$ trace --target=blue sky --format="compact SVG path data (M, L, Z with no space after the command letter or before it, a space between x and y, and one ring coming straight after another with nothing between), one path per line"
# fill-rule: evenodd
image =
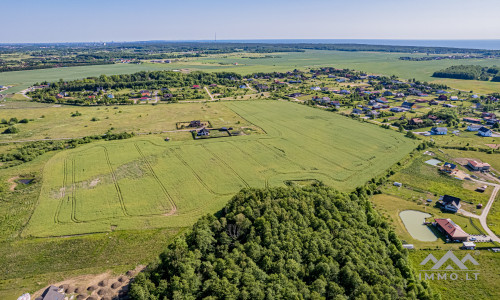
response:
M0 43L19 42L61 42L160 40L202 40L213 39L215 31L219 39L404 39L500 39L500 0L341 0L287 0L262 0L242 1L214 0L210 1L194 0L144 0L140 1L124 0L0 0Z

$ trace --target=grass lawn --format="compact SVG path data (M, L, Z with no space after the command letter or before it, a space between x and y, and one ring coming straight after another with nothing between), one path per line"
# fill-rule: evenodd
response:
M0 141L36 139L53 138L72 138L105 133L113 127L113 132L134 132L140 134L146 134L150 132L159 132L176 130L175 122L203 119L209 120L214 127L232 127L236 129L243 127L253 127L253 126L221 103L192 103L148 105L129 105L119 106L79 107L64 105L49 105L32 102L21 101L13 102L8 101L5 108L0 110L0 119L8 120L13 117L20 119L34 119L29 123L15 125L21 131L16 134L6 134L0 135ZM177 136L183 139L190 139L191 135L186 133ZM77 110L81 115L72 117ZM166 137L173 134L165 132ZM99 121L90 121L95 117ZM259 128L255 128L255 132L259 132Z
M474 184L468 181L455 179L449 175L440 173L437 167L425 163L425 161L435 158L445 161L445 159L439 156L430 156L422 154L418 154L408 165L391 177L391 180L403 183L403 186L414 189L417 191L427 191L435 196L439 196L447 194L461 198L462 200L477 203L486 203L492 190L488 189L486 193L478 193L473 190L481 184ZM434 150L435 154L440 152Z

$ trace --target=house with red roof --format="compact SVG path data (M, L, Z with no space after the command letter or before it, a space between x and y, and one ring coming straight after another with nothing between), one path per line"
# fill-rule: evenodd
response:
M469 237L469 233L468 235L464 230L462 230L460 226L456 224L450 219L435 219L435 223L433 225L441 232L446 235L447 238L454 241L467 241Z

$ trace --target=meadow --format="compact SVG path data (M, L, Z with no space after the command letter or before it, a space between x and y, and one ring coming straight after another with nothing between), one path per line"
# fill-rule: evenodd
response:
M415 56L414 54L400 53L362 52L332 51L309 50L305 52L275 53L269 58L252 59L248 53L236 53L194 58L184 58L169 64L155 64L146 62L142 64L119 64L90 66L8 72L0 73L0 85L16 85L3 93L13 93L24 89L36 82L49 81L56 81L62 78L69 80L91 76L121 74L150 70L176 70L230 71L245 75L257 72L285 72L295 68L302 69L324 66L333 66L339 68L347 68L376 74L395 75L404 79L414 78L422 81L437 82L446 84L453 88L480 93L500 92L500 83L471 80L444 79L430 77L434 72L453 65L464 65L471 64L485 66L500 65L500 59L470 59L426 61L403 61L398 58L402 56Z
M364 183L397 162L416 146L415 142L394 131L386 130L325 111L283 101L253 101L247 102L217 103L232 110L237 115L267 133L213 139L165 142L160 136L139 137L123 141L97 142L55 154L45 165L41 179L42 183L38 204L22 236L29 237L59 236L120 230L189 226L200 216L218 211L238 190L247 187L283 186L286 181L318 180L343 191L348 191Z
M211 121L212 126L216 127L230 126L235 128L244 127L252 127L252 125L225 106L217 103L195 103L144 105L100 106L85 106L53 105L23 101L8 101L0 112L0 119L8 120L14 117L20 120L25 118L33 120L25 124L18 124L19 133L15 135L0 134L0 142L5 142L13 140L19 140L74 138L92 135L102 135L112 128L112 132L133 132L137 134L147 134L151 132L158 133L162 132L173 139L190 139L190 135L183 133L167 132L176 130L176 122L206 119ZM96 121L91 121L94 117ZM258 128L254 128L257 133ZM76 116L77 111L80 115Z
M465 201L469 201L475 203L487 203L491 190L491 188L484 193L479 193L474 190L482 184L480 184L456 179L446 174L440 173L437 167L424 163L431 158L436 158L445 161L444 156L430 156L422 154L414 159L411 163L402 170L391 177L392 181L402 182L405 186L409 186L418 191L427 191L435 195L444 195L446 194L458 197Z

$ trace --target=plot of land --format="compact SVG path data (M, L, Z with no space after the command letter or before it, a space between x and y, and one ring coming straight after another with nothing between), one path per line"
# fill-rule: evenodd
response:
M266 134L193 141L163 142L160 137L136 138L124 141L100 142L56 154L45 166L39 203L23 235L28 236L55 236L108 231L112 229L132 229L190 225L200 215L214 212L221 208L232 195L242 188L284 185L287 180L318 180L345 191L355 188L394 164L415 147L415 142L396 132L349 119L332 113L292 103L273 101L227 103L225 105L250 123L261 128Z

